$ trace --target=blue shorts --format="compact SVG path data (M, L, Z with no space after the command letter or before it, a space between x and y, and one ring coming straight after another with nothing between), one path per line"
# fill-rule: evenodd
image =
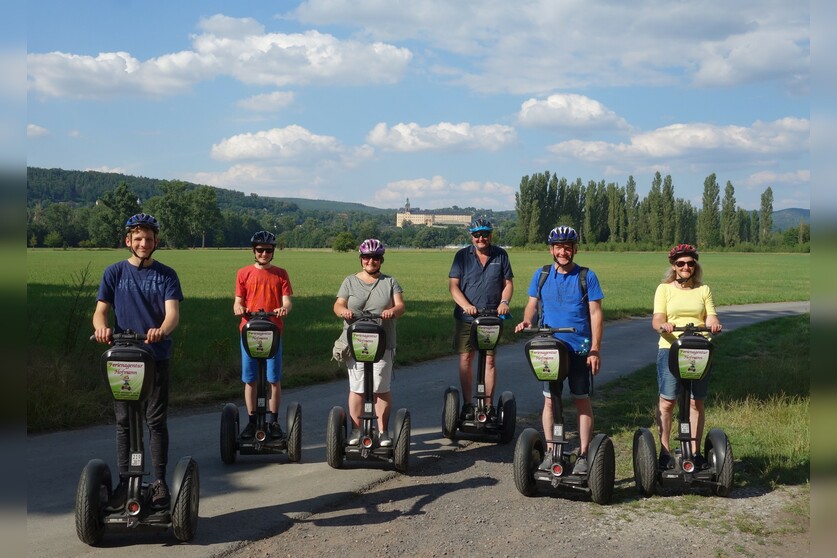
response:
M570 370L567 378L571 394L574 399L586 399L590 397L590 390L591 386L590 375L590 371L587 365L587 355L580 355L571 351L569 361ZM543 395L547 398L551 397L549 386L549 382L543 382ZM563 391L563 382L560 387Z
M250 357L245 348L242 339L241 344L242 370L242 382L247 383L252 383L258 381L258 360ZM272 384L281 382L282 378L282 357L283 349L282 340L280 336L279 343L279 347L276 354L273 358L267 360L267 381Z
M679 392L680 384L680 380L673 375L669 369L669 348L661 348L658 350L657 365L657 372L659 392L661 398L671 401L676 400ZM691 399L698 400L703 400L707 397L709 378L711 374L711 368L704 378L698 381L692 381L691 386Z

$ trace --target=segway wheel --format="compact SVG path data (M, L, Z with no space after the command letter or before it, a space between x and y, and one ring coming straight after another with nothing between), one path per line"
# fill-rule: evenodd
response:
M326 455L327 463L333 468L340 468L343 463L345 455L346 423L346 415L342 407L336 406L330 410L328 418L326 433Z
M83 469L78 483L75 505L75 524L78 537L82 542L92 546L99 544L102 540L105 529L102 511L111 493L111 471L105 462L99 459L92 459Z
M724 497L729 496L733 485L733 467L734 462L731 443L726 438L726 450L722 461L717 464L718 458L714 448L709 449L707 456L709 464L717 470L717 482L719 483L715 488L716 495Z
M598 504L608 504L612 497L615 479L615 454L612 440L608 437L604 437L599 444L595 454L593 455L588 476L588 483L591 493L591 497L594 502Z
M455 439L456 434L459 423L459 391L451 387L445 391L442 421L442 432L444 437L452 440Z
M236 461L237 445L237 439L239 428L239 411L236 405L232 403L227 403L222 409L220 433L220 452L223 463L228 464L232 464Z
M299 462L301 458L302 426L302 411L301 407L298 403L294 402L288 406L286 423L288 431L287 438L287 451L288 457L291 462Z
M655 493L657 476L656 471L657 467L656 458L656 445L652 433L647 428L640 428L635 432L633 442L633 465L635 485L639 493L645 497L650 497Z
M532 428L527 428L520 435L515 446L513 466L515 485L520 493L530 497L537 494L537 482L534 475L545 454L545 444L539 432Z
M396 434L396 438L393 449L393 461L395 469L404 474L408 473L409 464L411 429L411 419L409 411L400 408L395 417L396 424L400 425L397 430Z
M188 460L179 490L172 511L172 526L175 537L180 541L190 541L196 534L199 511L199 494L200 488L199 469L196 461L190 458L184 458Z
M500 436L500 442L504 444L508 443L513 439L516 427L516 402L514 396L511 392L507 391L501 395L499 402L499 406L502 417L502 428Z

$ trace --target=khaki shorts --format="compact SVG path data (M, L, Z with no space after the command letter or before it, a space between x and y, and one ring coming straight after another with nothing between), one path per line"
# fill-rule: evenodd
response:
M454 352L460 354L473 352L478 348L471 345L471 322L465 322L461 320L455 320L455 330L452 343ZM490 350L485 353L490 356L495 354L495 350Z
M373 393L388 393L391 389L390 387L395 353L394 349L387 349L384 353L380 361L373 364ZM364 363L357 362L350 358L347 363L350 386L350 391L354 393L364 393Z

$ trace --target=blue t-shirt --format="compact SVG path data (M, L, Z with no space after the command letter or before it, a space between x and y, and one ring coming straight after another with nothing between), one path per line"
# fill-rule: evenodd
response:
M475 255L476 249L473 245L461 249L455 255L448 278L459 278L459 287L470 303L478 309L488 308L495 309L499 306L502 296L505 280L514 278L507 252L502 248L492 245L489 251L489 257L484 267ZM463 312L458 303L454 309L454 318L471 323L473 317Z
M115 318L114 333L121 333L129 329L139 333L145 333L148 329L161 327L165 317L165 301L170 300L183 301L183 296L178 276L173 269L155 260L151 265L141 269L124 260L107 267L104 272L96 299L109 303L113 307ZM167 360L171 358L172 348L171 338L148 345L157 360Z
M577 353L585 354L589 351L592 334L592 330L589 315L589 301L597 301L604 298L597 276L591 269L587 273L587 298L582 300L579 277L580 267L577 263L569 273L561 274L557 272L554 265L550 266L550 271L541 290L541 296L543 303L544 325L550 327L576 327L576 333L555 333L555 337L564 341ZM534 274L528 289L528 296L538 298L538 284L542 269L538 268Z

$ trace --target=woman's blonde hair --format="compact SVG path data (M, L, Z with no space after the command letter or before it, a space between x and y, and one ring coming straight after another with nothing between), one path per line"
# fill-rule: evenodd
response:
M691 279L692 287L700 287L702 284L702 268L700 263L695 259L695 267ZM676 280L676 274L672 263L666 270L662 278L662 283L670 283Z

